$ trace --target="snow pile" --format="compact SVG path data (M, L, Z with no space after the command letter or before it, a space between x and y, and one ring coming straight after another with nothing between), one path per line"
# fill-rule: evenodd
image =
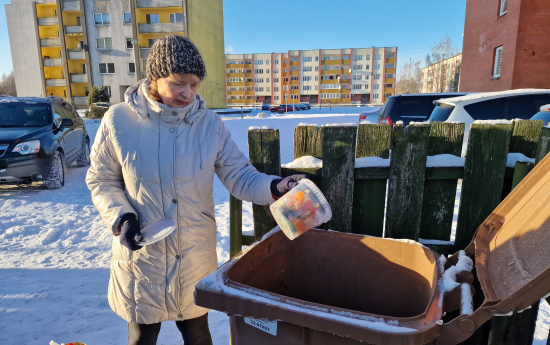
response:
M465 164L465 157L459 157L454 155L448 154L439 154L441 155L428 156L426 166L429 167L463 167Z
M367 120L362 120L361 119L360 124L372 124L372 122Z
M386 159L378 157L364 157L360 158L355 159L355 168L377 167L389 167L390 163L390 159Z
M267 118L268 116L268 114L264 112L261 112L257 114L256 117L257 118Z
M472 123L476 124L480 124L495 125L507 124L511 124L511 121L502 119L500 120L476 120Z
M282 164L283 169L284 168L321 168L323 163L323 161L322 160L312 156L303 156L287 164Z
M260 130L261 128L262 127L255 126L251 126L247 129L250 130Z
M461 315L472 315L473 313L473 304L471 290L470 285L465 283L461 285Z
M310 126L319 127L318 124L314 123L309 124L305 123L299 123L298 126Z
M459 252L459 259L457 263L446 270L440 283L441 290L444 292L450 292L461 284L456 281L457 276L460 272L465 271L471 272L473 268L473 263L472 259L466 256L464 249Z
M430 125L431 123L429 121L417 122L412 121L408 124L411 126L417 126Z
M515 167L516 162L526 162L535 163L535 159L533 158L529 158L523 154L521 153L509 153L507 157L507 160L506 167Z

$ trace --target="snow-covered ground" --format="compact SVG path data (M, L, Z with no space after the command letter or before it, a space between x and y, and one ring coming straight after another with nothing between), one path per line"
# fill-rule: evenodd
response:
M111 311L106 298L109 270L112 235L106 228L93 204L84 180L87 169L73 167L68 170L65 186L59 190L46 190L40 183L29 186L0 186L0 312L0 344L44 345L53 340L58 343L81 342L88 345L123 344L127 342L127 323ZM255 110L242 120L237 116L224 116L225 123L231 132L234 140L243 152L248 153L246 130L251 126L271 126L279 129L281 138L281 163L290 163L293 159L293 129L300 123L347 123L358 122L358 112L373 111L367 120L376 122L378 108L322 108L299 112L295 115L274 116L266 111L267 117L258 117L260 110ZM229 194L217 178L214 188L218 229L218 259L220 265L229 259ZM226 315L212 310L209 316L210 327L215 345L229 345L229 324ZM541 308L534 345L545 344L550 316L550 309L545 301ZM173 345L182 343L181 337L173 322L163 323L158 345ZM245 203L243 207L243 219L244 231L252 232L252 219L251 204ZM93 139L100 123L87 120L87 128Z

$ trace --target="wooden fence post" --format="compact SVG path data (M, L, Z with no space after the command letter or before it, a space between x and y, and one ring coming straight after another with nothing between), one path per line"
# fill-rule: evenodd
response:
M458 180L426 180L424 184L424 191L421 222L420 233L420 238L427 239L444 240L448 241L450 239L456 194ZM457 123L434 122L431 126L428 148L428 155L431 156L443 154L449 154L457 156L461 156L465 125Z
M536 161L535 162L537 163L545 157L550 151L550 128L548 127L543 127L541 130L540 136L538 140L536 153L535 157Z
M322 159L322 142L323 140L322 135L323 131L316 125L300 125L295 128L294 135L294 159L296 159L305 156L313 156L317 158Z
M387 203L385 237L396 238L404 238L418 240L420 230L423 194L430 129L430 125L417 123L406 126L395 124L392 141L392 150L390 162L390 172L388 186L388 199Z
M278 129L254 129L248 131L249 160L258 171L270 175L281 176L280 143L280 138ZM256 205L253 205L254 231L256 238L260 238L272 229L277 225L271 214L269 207Z
M455 249L460 250L466 248L477 229L498 205L501 200L507 157L512 131L512 124L478 124L474 123L471 126L465 163L455 242Z
M353 201L352 224L352 228L354 233L380 237L383 237L384 215L386 193L387 179L367 180L359 179L355 180ZM358 125L357 140L356 158L371 157L389 158L391 140L392 126L388 124L362 124Z
M324 226L331 229L343 232L352 232L352 218L354 175L357 127L333 126L320 128L323 132L323 142L322 151L323 157L322 180L323 192L332 210L332 219Z
M230 212L230 258L237 254L242 250L242 201L236 198L230 194L230 200L229 204Z

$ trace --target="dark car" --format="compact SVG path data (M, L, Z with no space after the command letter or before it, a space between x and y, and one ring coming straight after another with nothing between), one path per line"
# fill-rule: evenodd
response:
M466 95L467 93L426 93L422 94L403 94L389 97L378 117L378 123L387 123L392 124L398 121L402 121L406 125L412 121L417 122L422 122L427 120L430 116L435 106L433 102L439 99Z
M270 110L270 104L263 104L262 106L262 110Z
M274 106L270 108L270 111L273 112L278 112L281 110L284 112L292 112L293 110L293 106L291 105L281 104L283 105Z
M33 98L9 97L0 99L0 183L14 184L23 183L30 183L34 181L44 181L48 189L62 188L65 181L65 173L68 166L75 162L77 166L84 167L90 165L90 140L84 123L72 105L58 97L51 96L46 98Z
M304 103L300 103L300 105L305 107L304 111L305 110L307 110L311 109L311 107L309 103L310 102L302 102Z

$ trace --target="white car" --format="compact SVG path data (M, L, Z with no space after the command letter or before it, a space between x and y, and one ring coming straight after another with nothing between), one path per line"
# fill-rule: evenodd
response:
M477 120L500 120L529 119L539 110L541 106L550 103L550 90L544 89L518 89L499 92L473 93L464 96L442 99L433 102L436 106L429 117L428 121L444 122L458 122L465 123L468 132L471 124Z

